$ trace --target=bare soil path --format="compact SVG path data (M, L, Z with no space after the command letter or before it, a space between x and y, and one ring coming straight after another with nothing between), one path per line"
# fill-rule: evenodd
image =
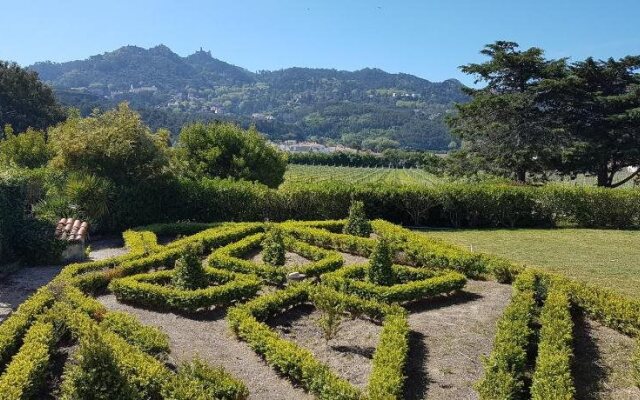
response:
M596 322L587 319L579 312L574 312L574 348L576 349L572 367L575 381L577 400L640 400L640 389L635 387L632 375L632 366L630 362L635 348L635 341L631 338L619 333Z
M404 399L408 400L423 399L478 399L473 385L482 375L481 357L491 352L497 321L510 300L512 289L510 285L505 285L490 281L469 281L462 292L452 296L429 299L409 306L410 348Z
M294 387L287 379L280 376L243 342L236 339L233 335L224 316L224 311L214 311L205 315L198 319L190 318L172 313L160 313L133 307L118 302L112 294L97 298L110 310L125 311L135 316L143 323L160 328L169 335L172 361L177 362L187 361L197 357L213 365L221 366L246 384L250 392L250 399L281 400L304 399L313 399L314 397L306 393L303 389Z

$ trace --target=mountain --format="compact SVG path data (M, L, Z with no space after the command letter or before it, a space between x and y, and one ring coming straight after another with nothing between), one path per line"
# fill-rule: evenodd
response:
M96 108L109 108L121 101L129 101L152 128L167 127L176 135L183 124L195 120L233 120L245 125L255 124L259 130L274 139L311 139L339 142L352 146L379 149L393 147L421 149L446 149L452 140L443 122L444 116L453 109L453 103L468 100L461 90L462 84L456 80L433 82L408 74L393 74L377 69L368 68L351 72L332 69L290 68L281 70L252 72L213 57L209 51L200 50L186 57L180 57L163 44L149 49L128 46L83 60L60 63L40 62L28 67L53 87L62 104L78 107L85 114Z

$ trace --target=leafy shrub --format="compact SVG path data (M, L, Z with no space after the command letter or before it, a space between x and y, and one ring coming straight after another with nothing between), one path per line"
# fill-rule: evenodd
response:
M155 308L166 308L189 312L194 312L204 308L215 306L225 306L237 301L249 298L255 295L261 286L260 282L252 276L237 274L221 270L207 269L205 282L212 286L194 290L186 290L174 288L167 285L173 277L175 271L171 270L135 275L125 278L115 279L109 284L109 288L116 296L119 301L130 302L144 306Z
M533 337L532 323L536 312L536 294L537 278L534 273L527 271L519 275L514 284L514 293L510 303L506 308L499 321L492 352L489 357L484 360L484 377L475 385L481 400L508 399L517 399L522 396L524 389L524 382L528 356L527 352Z
M352 201L349 209L349 213L347 221L344 226L343 233L363 237L369 237L372 232L371 224L367 218L364 207L364 203L361 201Z
M270 226L267 230L262 243L263 251L262 260L267 264L274 266L283 266L285 263L285 247L283 234L281 230L274 226Z
M322 331L326 341L333 339L339 332L344 310L344 305L334 297L330 296L316 296L314 299L314 304L318 310L322 313L318 320L318 324Z
M169 353L169 342L168 337L165 333L158 329L153 327L143 325L132 315L122 312L108 312L100 323L100 326L119 335L129 343L135 346L146 353L156 356L162 356Z
M49 323L36 322L29 329L24 339L24 343L5 371L0 378L0 399L5 400L25 400L33 398L44 383L47 370L49 366L49 361L52 347L57 339L55 333L53 324Z
M127 380L119 366L113 351L98 332L95 326L86 331L80 341L80 346L72 361L65 368L61 390L61 400L82 400L143 399L142 394Z
M395 280L394 272L392 267L393 257L391 247L388 240L384 237L380 237L371 255L367 275L368 281L377 285L388 286L394 284Z
M182 254L180 258L175 263L175 267L171 279L171 284L178 289L185 290L196 290L207 286L207 278L199 256L202 251L196 248L188 247Z
M243 400L247 398L249 394L248 390L244 384L231 376L221 368L214 368L197 359L189 363L180 366L176 375L165 384L162 389L162 398L165 400L207 400L211 399L228 400Z
M571 373L573 326L570 311L570 303L568 295L561 288L552 286L548 292L540 317L541 329L535 368L531 388L531 400L562 399L572 400L576 394Z

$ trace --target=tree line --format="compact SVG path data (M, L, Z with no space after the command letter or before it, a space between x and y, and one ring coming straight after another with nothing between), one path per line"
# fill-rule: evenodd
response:
M467 64L461 67L462 71L475 77L484 87L463 89L471 98L470 102L456 105L457 113L447 119L453 134L462 139L462 148L454 157L474 169L484 169L500 175L510 176L522 184L529 178L553 173L573 177L579 174L596 175L598 187L617 187L638 176L637 169L624 178L616 180L616 175L627 168L640 167L640 56L628 56L618 59L597 60L591 57L571 63L568 59L546 59L542 49L534 47L522 51L516 42L498 41L487 46L480 52L489 58L487 62Z

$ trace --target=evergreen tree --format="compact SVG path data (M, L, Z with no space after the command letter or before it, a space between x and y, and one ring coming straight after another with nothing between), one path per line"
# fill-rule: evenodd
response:
M343 229L343 233L363 237L369 237L372 232L371 224L366 215L363 201L353 201L351 202L348 219Z
M200 252L198 248L194 247L187 248L180 258L176 261L174 269L175 273L172 279L172 285L179 289L188 290L196 290L207 286L207 278L201 261L198 255Z
M262 260L267 264L275 266L283 266L285 263L285 256L286 252L284 242L284 236L280 228L273 226L268 228L268 229L262 243L263 251Z
M393 285L395 281L394 273L392 267L393 259L392 248L387 238L380 237L371 255L369 264L368 277L369 282L379 285L388 286Z
M543 91L540 84L544 79L562 76L565 71L565 60L545 60L542 48L532 48L522 51L518 50L518 43L499 41L487 46L480 52L491 59L483 64L469 64L461 67L461 71L477 76L476 82L486 82L486 86L480 89L464 88L465 92L473 98L470 102L456 105L457 114L447 120L454 134L463 139L463 149L485 159L495 167L515 177L518 182L526 182L527 172L543 172L547 162L555 157L557 145L562 139L554 130L549 115L541 105Z

